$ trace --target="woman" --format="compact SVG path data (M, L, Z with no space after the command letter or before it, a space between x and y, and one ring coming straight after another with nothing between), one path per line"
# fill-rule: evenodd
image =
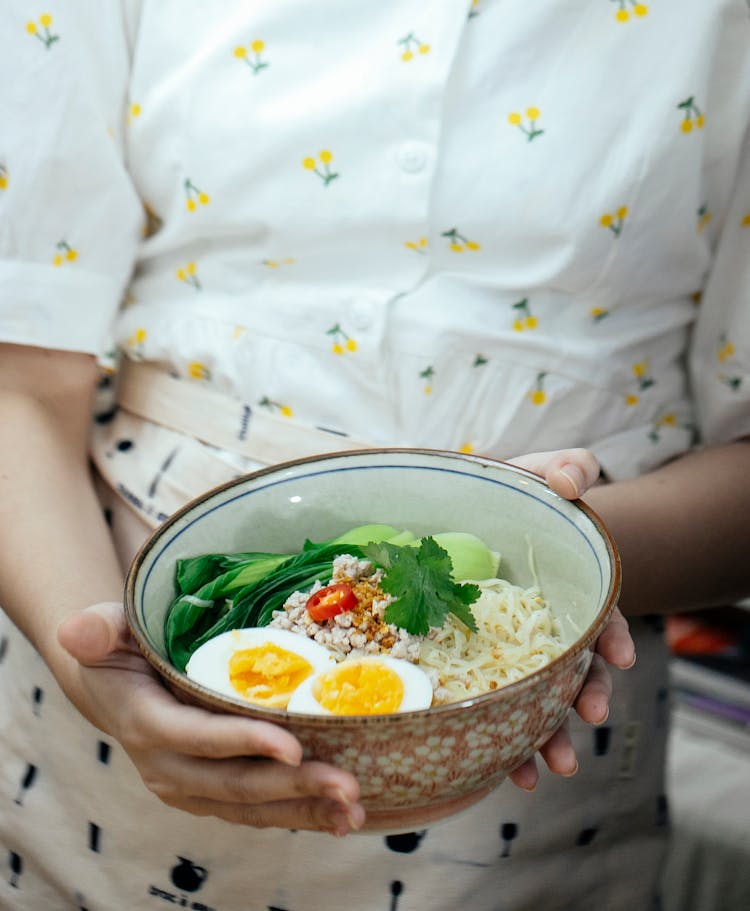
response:
M747 532L748 384L748 165L743 143L750 116L747 10L741 0L653 8L627 2L542 3L517 11L500 2L282 3L271 6L158 2L120 3L68 3L30 20L25 4L12 4L0 31L10 93L2 163L1 425L3 429L0 602L34 649L8 624L2 671L11 710L3 720L7 876L2 899L8 907L160 908L392 909L657 908L657 878L666 827L661 765L666 726L665 656L656 623L634 621L639 661L617 684L607 720L608 678L598 663L578 706L588 725L571 725L581 771L566 782L525 765L513 779L533 796L504 786L471 811L425 832L325 841L316 831L352 832L364 822L356 781L339 770L300 761L299 745L279 729L180 707L150 676L125 636L120 605L121 567L150 528L191 496L258 464L348 442L464 449L503 458L542 450L526 461L567 496L586 495L619 540L625 573L622 606L632 616L719 602L748 590L747 570L737 556ZM90 445L100 490L96 497L85 466L96 359L107 365L119 351L119 410L104 404ZM577 761L563 729L543 751L552 771L571 776ZM631 645L618 619L598 651L623 668L633 661Z

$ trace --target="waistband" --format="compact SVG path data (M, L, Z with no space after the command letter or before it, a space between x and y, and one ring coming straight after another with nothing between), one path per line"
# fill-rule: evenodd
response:
M272 464L303 456L370 448L373 444L358 440L340 432L302 424L296 420L267 413L260 408L197 381L176 378L158 367L124 358L118 375L116 401L119 407L132 414L208 444L266 464Z

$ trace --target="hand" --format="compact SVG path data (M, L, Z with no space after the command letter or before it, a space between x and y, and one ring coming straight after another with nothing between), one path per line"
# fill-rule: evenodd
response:
M63 648L79 662L77 680L68 696L91 722L120 742L139 772L147 788L166 804L198 816L212 816L248 826L314 830L344 835L363 826L365 812L357 802L360 788L353 775L322 763L302 761L302 746L290 733L275 725L231 715L222 715L181 704L166 690L130 636L121 603L100 603L71 615L58 628L58 639Z
M635 650L626 619L616 606L610 620L597 641L590 670L574 705L575 711L585 722L596 725L606 722L609 710L608 706L612 691L612 681L606 663L626 670L635 664ZM535 453L509 460L513 464L531 471L543 477L556 492L567 499L579 498L598 480L600 472L598 462L591 453L583 449L570 449L554 452ZM576 773L578 764L566 722L539 751L551 771L567 777ZM536 762L534 756L509 775L516 786L533 791L538 779Z

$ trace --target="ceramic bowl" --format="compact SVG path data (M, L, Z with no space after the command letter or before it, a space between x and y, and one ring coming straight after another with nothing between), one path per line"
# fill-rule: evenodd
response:
M505 463L469 455L436 451L392 449L349 452L287 462L247 475L204 494L173 515L148 540L134 560L126 581L126 613L138 646L178 699L219 712L235 713L280 724L300 740L307 756L348 769L358 778L369 831L412 831L476 803L543 744L564 720L590 667L594 644L614 606L619 591L620 569L616 548L600 520L584 503L563 500L535 475ZM457 703L401 714L361 717L311 716L258 707L208 690L173 668L165 657L164 616L175 594L174 574L177 559L209 552L259 551L289 553L300 549L305 539L324 540L365 523L384 523L423 534L452 530L476 534L501 555L501 575L519 585L532 585L528 546L533 548L535 567L543 594L560 620L569 645L561 656L522 680L489 693Z

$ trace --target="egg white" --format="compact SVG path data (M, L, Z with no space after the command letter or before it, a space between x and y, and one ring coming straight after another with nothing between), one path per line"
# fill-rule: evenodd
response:
M229 662L235 652L262 646L269 643L297 655L310 663L315 674L337 663L332 653L308 637L285 630L266 627L233 630L220 634L206 642L193 653L187 664L186 673L190 679L218 693L237 699L243 698L232 684L229 675Z
M425 672L409 661L384 655L376 655L359 658L347 658L337 666L355 663L377 662L384 665L398 675L404 686L403 700L395 712L417 711L429 708L432 702L433 690L430 680ZM319 703L313 694L313 685L321 672L317 672L306 679L294 690L288 704L287 711L309 714L330 715L334 714Z

